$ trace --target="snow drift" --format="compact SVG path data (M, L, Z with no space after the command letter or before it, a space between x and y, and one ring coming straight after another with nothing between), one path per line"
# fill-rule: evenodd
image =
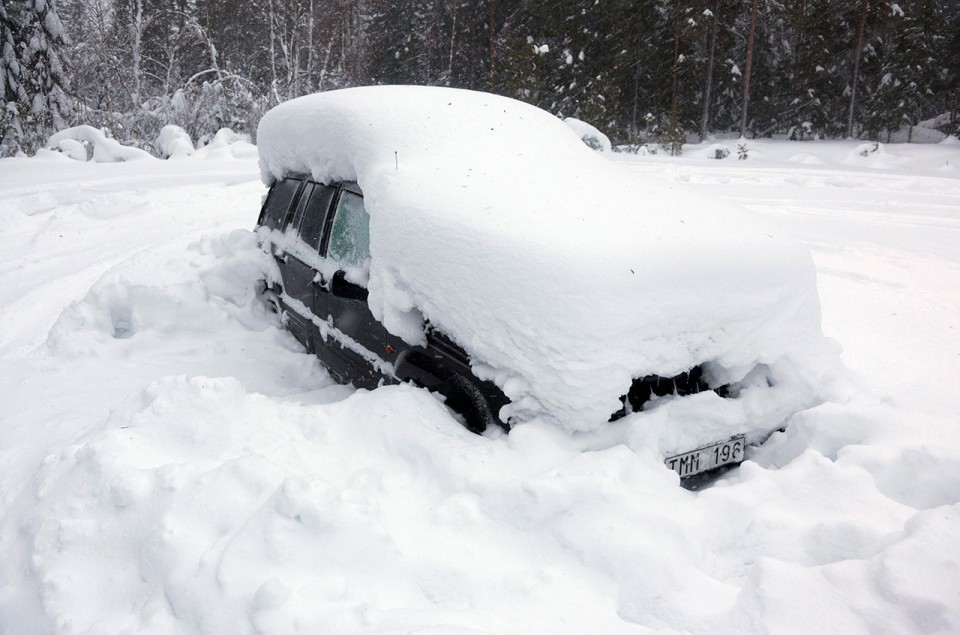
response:
M585 430L604 425L635 378L653 374L670 377L704 363L716 384L742 380L762 363L766 370L747 381L765 388L772 380L781 390L775 398L724 400L710 392L676 402L676 416L689 420L690 408L709 415L699 428L708 441L739 430L747 420L769 432L795 409L813 402L810 387L795 370L823 350L814 272L808 252L780 232L734 206L632 175L586 147L567 125L537 108L502 97L460 90L422 87L366 87L302 97L276 107L261 120L258 135L262 176L267 184L290 173L308 173L321 182L356 180L362 188L371 218L370 307L390 331L413 343L422 339L421 317L445 331L470 353L477 375L493 379L513 401L509 414L523 420L542 414L570 429ZM680 435L672 441L686 448L700 437Z
M541 420L498 439L471 435L427 392L403 385L369 392L331 384L317 361L259 312L250 283L263 259L250 232L262 188L254 161L234 159L101 163L15 158L0 160L0 289L0 610L2 634L91 633L647 633L652 631L722 635L826 632L919 634L960 632L960 424L960 355L960 224L960 178L938 168L960 164L960 145L891 146L903 161L895 169L867 170L843 162L857 141L803 143L757 140L763 159L714 161L693 150L680 157L613 155L634 173L737 200L789 226L812 248L818 268L826 332L844 342L844 359L860 380L846 400L806 410L712 487L691 493L641 444L566 434ZM610 425L620 430L660 416L670 405ZM800 148L821 160L817 166L790 161Z

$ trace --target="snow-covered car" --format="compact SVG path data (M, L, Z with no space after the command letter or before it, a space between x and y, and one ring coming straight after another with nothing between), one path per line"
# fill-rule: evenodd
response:
M276 264L260 285L261 297L281 314L283 323L309 351L315 352L338 380L367 388L406 380L441 393L475 433L495 424L507 429L537 417L574 432L599 431L654 450L683 478L743 460L747 446L760 443L797 411L817 403L819 370L829 350L822 335L814 269L807 250L742 209L639 176L589 149L564 122L530 105L489 94L444 88L384 86L342 90L303 97L277 106L262 119L258 133L261 173L270 190L262 206L257 233Z

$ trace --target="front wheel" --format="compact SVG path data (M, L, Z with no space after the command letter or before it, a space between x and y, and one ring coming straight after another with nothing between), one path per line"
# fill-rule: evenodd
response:
M282 308L280 303L279 294L276 288L266 282L266 280L260 279L255 284L255 292L266 314L273 324L279 328L282 324Z
M438 390L446 399L446 405L463 417L465 428L477 434L482 434L490 425L499 424L497 413L493 412L490 404L479 388L472 381L460 374L455 373L448 376Z

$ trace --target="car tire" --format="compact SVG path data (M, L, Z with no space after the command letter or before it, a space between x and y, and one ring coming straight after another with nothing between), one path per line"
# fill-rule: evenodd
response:
M463 425L469 430L477 434L481 434L490 426L498 423L497 414L493 412L487 399L473 381L461 374L455 373L445 379L443 384L438 390L446 399L446 404L464 419Z
M256 283L255 288L256 294L262 305L266 314L277 327L282 326L282 307L279 298L278 290L276 290L264 280L261 280Z

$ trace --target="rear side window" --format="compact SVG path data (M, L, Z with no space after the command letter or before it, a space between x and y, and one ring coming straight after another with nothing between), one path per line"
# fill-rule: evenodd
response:
M301 183L300 179L283 179L272 186L264 207L261 224L272 229L281 229L290 205Z
M318 183L312 187L312 192L304 204L303 200L306 196L306 191L301 198L301 203L297 212L300 217L299 224L299 233L301 240L305 243L314 251L318 251L325 218L336 189Z
M338 204L327 251L328 257L339 262L340 268L361 267L369 256L369 217L364 207L362 197L352 192L343 190Z

